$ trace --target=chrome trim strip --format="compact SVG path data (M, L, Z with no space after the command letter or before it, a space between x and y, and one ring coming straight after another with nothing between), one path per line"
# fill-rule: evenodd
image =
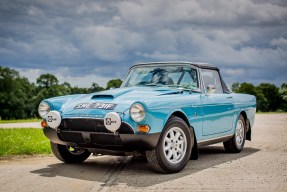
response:
M154 109L152 110L161 109L180 109L184 107L195 108L199 108L202 106L198 104L199 105L194 105L182 106L178 106L164 107L156 107L148 108L149 110Z
M215 140L220 139L224 139L224 138L233 136L235 134L231 134L227 135L219 137L209 139L203 140L198 141L197 143L201 143Z
M254 105L256 103L254 102L249 102L247 103L234 103L234 105L244 105L242 104L246 105ZM249 107L251 106L247 106Z

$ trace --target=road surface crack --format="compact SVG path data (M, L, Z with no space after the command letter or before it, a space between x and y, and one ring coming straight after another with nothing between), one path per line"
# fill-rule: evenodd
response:
M115 164L108 170L106 174L109 174L108 178L107 178L102 186L97 191L100 192L104 192L108 191L109 187L113 185L117 178L124 169L127 164L128 161L130 161L131 157L123 157L123 158L120 163ZM89 191L92 192L97 190L94 189L96 188L93 188Z

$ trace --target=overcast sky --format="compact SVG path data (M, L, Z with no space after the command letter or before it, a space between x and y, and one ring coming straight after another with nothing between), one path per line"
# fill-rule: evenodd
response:
M235 1L229 0L155 0L151 1L137 0L81 0L77 1L65 0L0 0L0 65L16 69L24 76L28 77L30 81L34 81L41 73L51 73L56 75L61 82L67 81L74 85L82 87L90 87L93 81L104 87L107 81L114 78L124 78L129 67L138 62L165 61L175 60L188 61L195 61L213 63L219 67L226 82L230 85L234 82L250 82L256 84L263 82L269 82L280 86L283 82L287 82L287 0L239 0Z

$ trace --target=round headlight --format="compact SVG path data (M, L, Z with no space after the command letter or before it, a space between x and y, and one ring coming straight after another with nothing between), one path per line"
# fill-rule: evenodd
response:
M45 102L41 102L39 105L38 110L38 112L41 118L44 118L50 111L51 110L49 104Z
M141 121L145 118L145 111L144 107L140 104L138 103L136 103L132 105L130 109L130 115L132 119L136 122L140 122Z

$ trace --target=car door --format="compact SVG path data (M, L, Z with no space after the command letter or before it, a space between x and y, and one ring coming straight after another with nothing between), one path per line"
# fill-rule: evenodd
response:
M208 69L201 69L201 74L203 82L203 85L205 89L205 93L201 95L202 109L202 118L203 136L207 136L210 135L223 133L231 130L233 125L233 116L234 110L233 99L231 94L225 93L223 91L221 80L218 70Z

